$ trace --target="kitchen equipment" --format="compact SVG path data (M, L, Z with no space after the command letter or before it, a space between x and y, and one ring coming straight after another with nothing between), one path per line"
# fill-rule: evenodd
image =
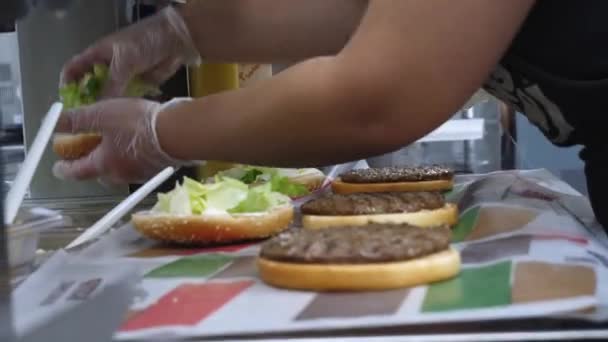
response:
M446 123L424 137L413 143L398 150L385 154L367 159L369 166L374 167L441 164L452 168L458 173L485 173L500 170L503 166L504 151L509 152L513 149L506 149L502 146L513 142L508 139L503 139L503 131L501 125L501 103L495 99L484 99L479 102L469 104L467 108L458 112Z
M235 89L239 89L238 64L232 63L212 63L204 62L200 65L189 68L189 75L190 95L195 98ZM196 168L195 174L198 179L204 179L220 171L233 167L236 164L220 161L209 161L206 163Z
M8 258L10 267L15 268L30 264L35 260L40 236L44 232L53 228L60 227L64 222L63 216L56 211L37 207L25 211L17 218L16 222L7 228L9 258Z
M27 155L6 197L4 211L4 216L5 224L10 225L13 221L23 200L34 174L38 167L39 162L52 135L63 108L62 103L54 103L47 113Z
M59 73L65 61L84 49L94 41L126 24L124 0L99 0L87 1L73 1L58 15L56 11L50 11L41 6L31 7L26 17L17 23L17 34L20 63L23 106L23 123L26 156L27 155L43 115L58 95ZM84 182L58 180L52 173L52 167L57 159L54 153L45 153L41 159L39 170L33 179L30 189L30 196L37 199L48 198L94 197L128 195L128 186L105 188L95 180Z

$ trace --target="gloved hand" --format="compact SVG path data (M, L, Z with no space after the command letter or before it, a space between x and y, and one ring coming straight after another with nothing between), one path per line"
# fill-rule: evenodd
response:
M61 86L67 83L81 79L85 73L92 70L94 64L100 64L109 65L109 79L102 94L102 98L117 97L124 95L128 83L134 76L138 76L144 81L157 86L164 82L176 72L180 66L196 64L200 61L198 52L190 36L187 26L179 13L173 7L168 7L156 14L102 39L81 53L72 58L64 67L61 74Z
M156 119L160 112L169 107L189 99L176 99L163 105L159 103L142 99L121 98L102 101L92 105L63 113L57 125L56 131L62 133L77 133L96 132L102 134L102 142L88 155L78 160L70 161L58 161L53 168L54 175L61 179L85 180L98 178L103 184L109 185L132 184L141 183L154 176L164 168L170 166L176 167L200 164L195 161L184 161L173 158L165 153L160 146L156 133Z

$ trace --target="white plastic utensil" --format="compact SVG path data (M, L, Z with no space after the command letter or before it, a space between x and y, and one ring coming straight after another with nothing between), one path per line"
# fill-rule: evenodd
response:
M359 160L355 161L353 161L341 164L335 165L327 172L326 177L322 184L321 188L323 188L329 185L336 177L337 176L342 173L350 170L354 168L359 162Z
M68 245L67 250L97 237L109 229L121 218L131 210L142 200L147 196L155 189L170 177L171 177L176 170L172 167L167 167L126 198L126 199L119 204Z
M56 102L52 105L47 113L29 150L27 151L26 156L19 170L11 187L6 196L4 204L4 217L6 226L12 224L17 214L42 156L54 131L58 120L63 109L63 103Z

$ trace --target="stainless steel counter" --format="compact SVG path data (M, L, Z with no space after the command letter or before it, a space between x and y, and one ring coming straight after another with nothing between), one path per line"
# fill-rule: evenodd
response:
M40 248L53 250L64 247L68 243L74 238L106 214L110 210L121 202L125 198L119 197L108 197L91 199L85 198L77 198L57 200L26 200L22 208L42 207L60 212L66 218L66 225L43 233ZM150 196L133 209L132 212L151 207L155 202L155 196ZM129 221L130 214L127 214L123 219L116 224L117 227Z

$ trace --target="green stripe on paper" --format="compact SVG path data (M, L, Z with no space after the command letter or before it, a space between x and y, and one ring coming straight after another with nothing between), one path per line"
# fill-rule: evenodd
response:
M162 266L151 271L144 276L147 278L173 278L178 277L193 278L206 277L216 272L224 267L231 262L235 258L225 255L206 255L202 256L196 256L183 258Z
M452 242L460 242L464 241L467 236L472 232L475 226L478 216L481 207L475 207L466 211L460 216L458 224L454 228L452 234Z
M507 305L511 304L511 289L510 285L511 261L506 261L482 267L463 269L458 277L444 282L433 284L429 286L423 304L422 311L426 313L493 307Z

